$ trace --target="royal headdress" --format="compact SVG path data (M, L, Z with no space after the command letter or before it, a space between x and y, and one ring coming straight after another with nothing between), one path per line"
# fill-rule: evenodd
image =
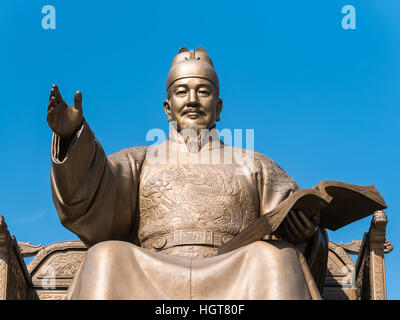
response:
M167 79L166 87L168 92L169 87L176 81L180 79L189 78L201 78L206 79L213 83L217 90L219 95L219 81L212 62L210 58L207 53L203 47L198 47L197 50L189 50L183 46L173 60L171 66Z

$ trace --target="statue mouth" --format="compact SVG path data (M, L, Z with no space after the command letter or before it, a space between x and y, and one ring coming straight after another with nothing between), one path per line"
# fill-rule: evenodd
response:
M189 109L184 111L183 110L182 115L186 115L190 118L196 118L204 115L204 112L202 110L196 109Z

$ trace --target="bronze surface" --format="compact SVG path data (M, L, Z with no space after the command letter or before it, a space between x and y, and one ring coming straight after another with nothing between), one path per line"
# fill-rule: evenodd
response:
M288 242L304 243L317 231L313 222L300 212L291 212L285 225L288 235L284 239L253 243L224 255L217 256L218 246L233 237L261 215L273 209L299 187L280 167L267 157L255 152L253 165L248 167L248 151L224 145L219 139L205 139L202 130L212 131L220 117L222 102L219 96L219 82L212 62L203 48L196 50L182 49L173 62L167 81L167 98L163 104L169 121L173 121L167 141L157 146L128 148L107 157L83 116L82 96L79 90L75 96L74 106L70 107L63 100L57 85L51 89L47 118L49 125L54 132L51 151L51 179L53 199L62 224L77 235L90 249L67 296L73 299L313 299L321 298L301 251ZM232 163L225 161L203 163L198 159L210 159L217 154L223 159L235 153ZM184 129L194 129L197 135L193 140L183 138ZM237 174L238 168L245 174ZM165 162L159 163L160 155Z

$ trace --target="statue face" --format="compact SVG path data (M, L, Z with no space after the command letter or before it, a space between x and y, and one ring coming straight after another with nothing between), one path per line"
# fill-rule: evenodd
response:
M194 129L198 131L202 129L209 129L214 126L215 121L219 121L219 117L222 107L222 100L218 97L216 88L210 81L200 78L186 78L175 81L168 90L168 99L164 101L164 108L168 117L168 121L176 121L178 130L190 128Z

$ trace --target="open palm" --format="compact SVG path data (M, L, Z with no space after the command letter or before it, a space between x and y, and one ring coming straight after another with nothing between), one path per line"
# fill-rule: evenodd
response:
M82 96L80 91L76 91L74 99L74 106L68 106L64 101L61 96L60 92L57 86L53 84L50 95L47 113L47 121L51 129L58 135L62 137L69 137L75 133L77 129L81 126L83 120L82 101Z

